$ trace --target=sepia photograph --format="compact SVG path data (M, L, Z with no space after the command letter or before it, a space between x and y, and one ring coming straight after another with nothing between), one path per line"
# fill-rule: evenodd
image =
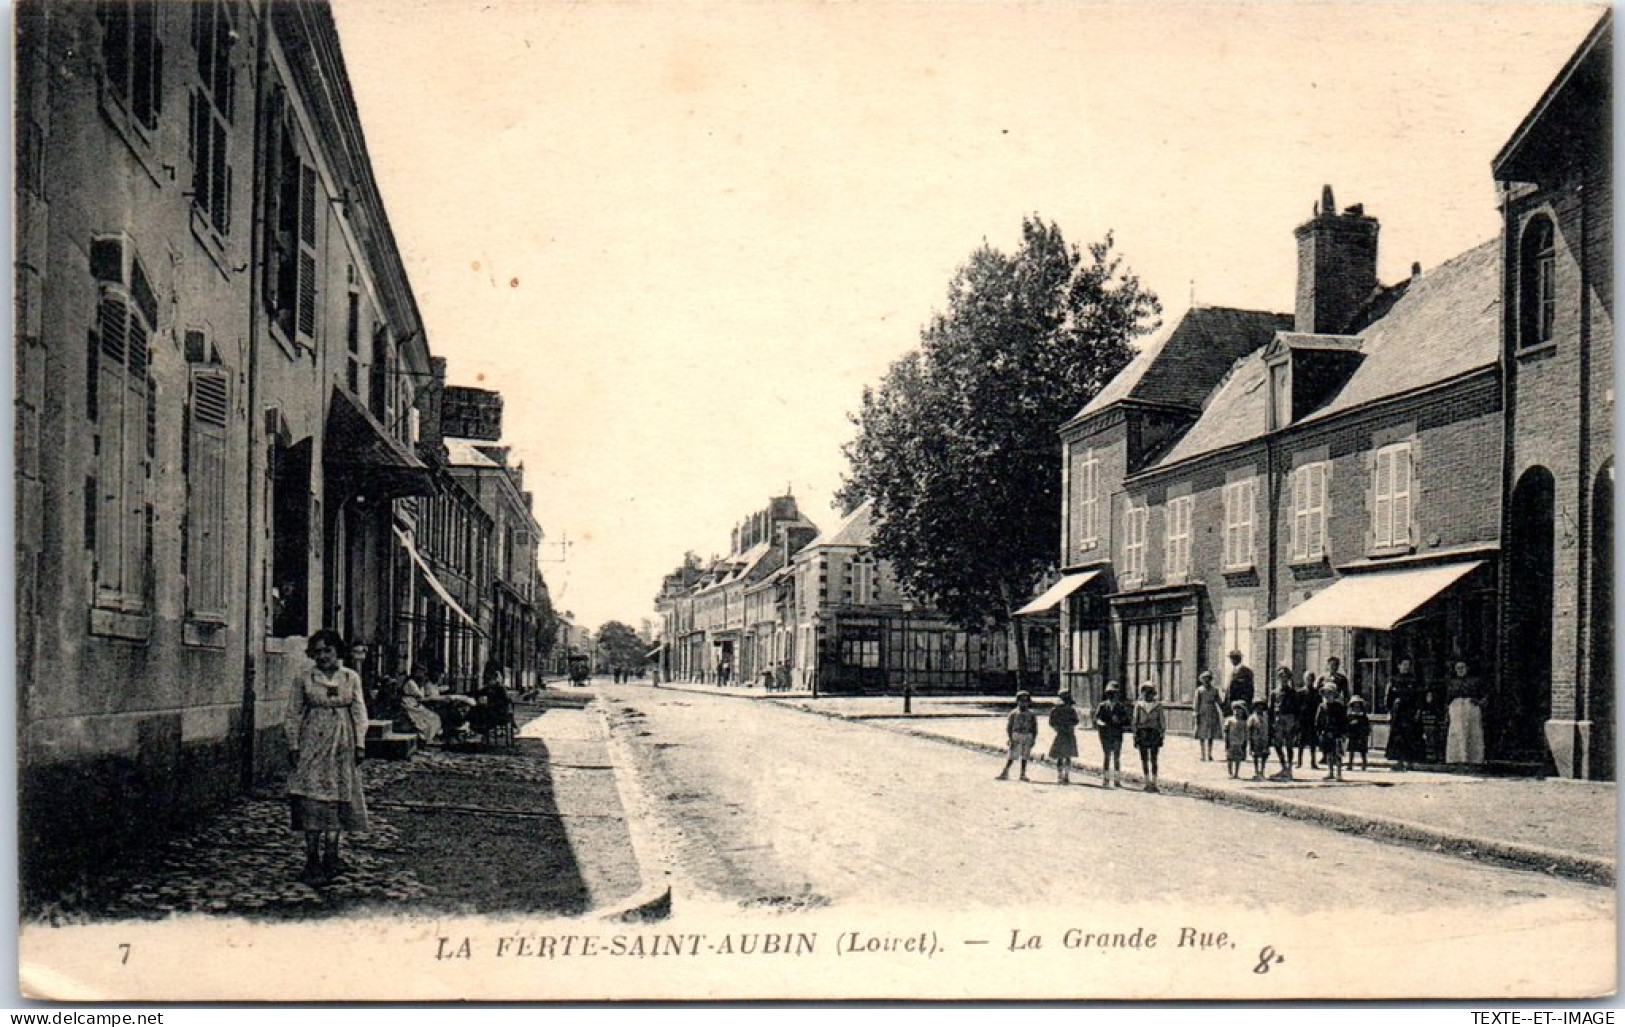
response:
M1612 8L1592 3L1102 2L1095 0L16 0L13 28L13 493L18 995L56 1003L1316 1002L1596 1002L1617 992Z

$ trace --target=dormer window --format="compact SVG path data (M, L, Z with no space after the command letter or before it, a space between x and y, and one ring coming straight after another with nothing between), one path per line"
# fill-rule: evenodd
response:
M1520 322L1519 347L1526 349L1552 342L1554 333L1556 300L1555 263L1555 231L1551 220L1543 214L1531 220L1526 226L1520 252L1519 270L1520 278Z
M1290 360L1284 360L1270 367L1270 420L1268 430L1276 430L1288 426L1292 421L1291 366Z

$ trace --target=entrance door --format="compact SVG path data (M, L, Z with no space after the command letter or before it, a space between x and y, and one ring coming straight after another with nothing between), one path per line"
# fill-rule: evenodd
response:
M1491 735L1499 740L1505 751L1497 755L1512 759L1545 760L1544 725L1552 713L1552 635L1554 564L1554 478L1544 467L1534 467L1525 472L1514 489L1511 506L1506 648L1506 696L1514 716Z
M1590 778L1614 781L1615 714L1612 606L1613 558L1612 536L1614 473L1611 461L1598 475L1593 488L1593 521L1591 574L1591 634L1590 673L1586 714L1591 721Z

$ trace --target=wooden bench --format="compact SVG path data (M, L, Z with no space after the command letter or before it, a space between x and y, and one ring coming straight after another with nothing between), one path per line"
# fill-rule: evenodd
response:
M368 758L391 759L406 759L414 754L418 742L418 736L414 733L395 731L393 721L386 719L369 719L365 741L365 748Z

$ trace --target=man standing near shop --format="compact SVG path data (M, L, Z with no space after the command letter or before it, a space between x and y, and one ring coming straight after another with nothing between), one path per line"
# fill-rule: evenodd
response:
M1334 656L1327 658L1327 669L1321 684L1332 684L1336 689L1346 704L1351 697L1351 691L1350 682L1347 676L1340 671L1340 658Z
M1236 702L1244 702L1246 709L1251 710L1255 692L1253 671L1243 663L1243 653L1238 650L1229 653L1232 669L1228 684L1225 705L1227 709L1233 709Z

